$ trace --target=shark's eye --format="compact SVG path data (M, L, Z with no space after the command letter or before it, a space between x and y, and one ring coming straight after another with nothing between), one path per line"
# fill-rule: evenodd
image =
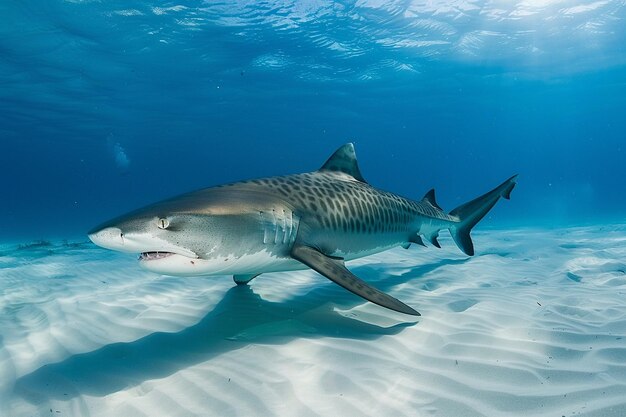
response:
M158 228L162 229L166 229L169 225L169 220L166 218L159 218L158 221Z

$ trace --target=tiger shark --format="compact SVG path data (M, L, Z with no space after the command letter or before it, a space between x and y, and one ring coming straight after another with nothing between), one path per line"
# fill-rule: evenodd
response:
M460 250L470 256L475 253L470 231L501 198L509 199L517 177L513 176L491 191L446 213L436 202L434 188L418 202L373 187L363 178L358 165L353 144L348 143L337 150L318 171L290 175L248 180L199 190L161 201L106 222L87 233L92 242L104 248L124 252L139 253L139 264L146 269L164 275L190 276L233 275L234 282L243 286L262 273L297 270L310 268L355 294L383 307L410 315L420 316L415 309L365 282L347 269L344 262L387 250L397 246L407 248L413 243L425 246L422 236L436 247L441 247L437 239L440 231L447 228Z

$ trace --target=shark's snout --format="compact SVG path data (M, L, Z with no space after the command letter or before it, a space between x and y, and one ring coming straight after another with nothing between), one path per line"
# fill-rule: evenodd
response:
M175 254L181 255L188 258L197 259L198 255L193 251L175 242L160 238L149 232L141 232L136 230L132 230L125 233L119 227L111 226L102 226L94 229L88 233L89 239L95 244L104 248L121 252L132 253L141 253L140 261L152 261L164 258L166 255Z
M88 234L89 239L95 244L104 248L113 250L124 251L124 237L122 232L120 228L114 227L106 227L104 228L90 231Z

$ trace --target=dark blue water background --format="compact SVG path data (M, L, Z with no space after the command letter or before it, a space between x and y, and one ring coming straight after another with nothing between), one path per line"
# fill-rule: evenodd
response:
M10 0L0 3L0 171L4 180L0 200L0 240L76 237L103 220L174 194L245 178L287 174L317 169L340 144L354 141L363 174L372 185L417 199L434 186L441 206L449 209L486 191L517 172L521 176L511 202L501 203L482 226L555 226L623 221L626 213L626 26L624 1L429 2L340 2L310 1L230 2L58 1Z

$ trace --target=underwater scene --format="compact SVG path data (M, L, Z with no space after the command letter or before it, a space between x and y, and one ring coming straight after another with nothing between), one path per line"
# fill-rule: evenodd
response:
M456 416L623 417L626 411L626 2L622 0L388 0L147 1L139 0L5 0L0 5L0 167L4 180L0 202L0 417L70 416L324 416Z

